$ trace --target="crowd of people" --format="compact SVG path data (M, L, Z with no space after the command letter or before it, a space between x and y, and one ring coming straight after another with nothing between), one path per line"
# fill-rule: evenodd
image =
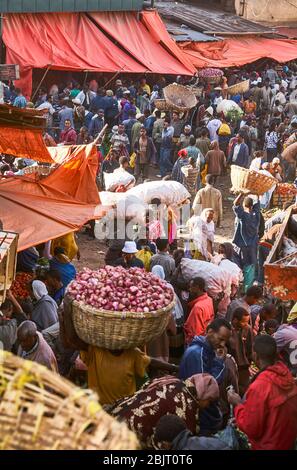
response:
M294 448L297 435L297 413L296 354L292 345L297 345L297 303L284 315L277 300L265 292L263 265L281 225L266 231L262 211L271 203L271 195L258 196L240 193L233 201L235 224L232 243L215 244L215 231L224 221L222 192L216 187L231 165L267 172L281 181L295 181L297 165L282 158L282 153L288 144L297 141L297 74L295 68L268 66L259 73L244 70L228 73L228 86L247 78L251 79L249 92L231 97L243 112L222 114L216 109L227 96L225 85L212 89L208 83L197 83L196 77L191 83L202 90L196 109L192 113L162 112L155 108L155 100L161 98L165 80L149 85L144 77L137 84L116 80L114 90L101 88L95 80L81 86L73 81L63 88L54 85L48 93L41 89L36 104L27 103L20 90L8 89L5 98L15 106L23 108L32 106L45 112L47 120L46 142L50 145L88 144L95 139L107 123L109 131L100 143L99 187L104 190L104 175L120 168L134 175L133 184L161 177L179 182L187 188L191 197L191 214L185 228L189 237L181 243L172 227L178 224L172 208L164 208L159 198L152 199L150 210L161 227L154 236L110 240L105 258L107 265L146 269L170 284L174 292L175 306L165 332L142 348L112 351L85 344L77 335L72 321L71 310L65 293L68 285L76 277L75 259L80 253L73 233L34 248L30 248L18 254L18 271L31 274L27 299L20 300L10 291L1 307L0 339L4 348L27 359L35 361L64 376L88 385L97 392L101 403L110 414L127 424L134 431L145 448L184 450L203 449L232 450L226 432L233 417L232 429L244 433L246 446L254 450L285 450ZM218 295L212 295L210 282L200 275L186 278L182 267L186 260L196 260L206 263L205 271L220 267L231 287L225 292L221 278L214 279L222 287ZM13 157L3 156L1 175L14 174L17 169ZM46 268L40 269L39 259L46 260ZM179 76L176 82L185 83Z

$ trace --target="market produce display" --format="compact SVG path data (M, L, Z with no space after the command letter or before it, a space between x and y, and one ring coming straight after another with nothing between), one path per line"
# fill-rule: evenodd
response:
M277 185L276 190L275 190L277 194L284 195L292 195L297 194L297 189L293 184L287 183L280 183L278 184Z
M15 279L12 284L11 289L12 294L17 298L22 299L26 299L30 294L28 289L28 285L33 279L33 274L23 272L19 272L18 274L17 272Z
M155 311L165 307L173 300L173 292L166 282L157 277L138 268L133 268L126 270L121 267L116 267L106 266L97 271L93 271L87 268L78 274L75 280L71 282L68 287L67 292L72 299L82 302L95 308L103 309L112 311L131 312L142 312L146 313Z
M205 69L198 70L198 76L201 78L208 79L221 78L223 75L223 71L219 69L213 68L203 68Z

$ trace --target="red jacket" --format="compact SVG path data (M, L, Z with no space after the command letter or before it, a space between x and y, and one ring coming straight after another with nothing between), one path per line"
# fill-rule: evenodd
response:
M208 324L214 319L214 315L213 302L206 292L203 295L190 302L189 306L191 310L186 322L184 328L186 339L186 343L190 344L194 337L197 336L205 335Z
M63 131L60 136L60 142L65 144L66 145L76 145L77 136L76 132L73 128L69 128L69 129Z
M235 408L235 416L238 427L247 435L252 446L252 450L292 450L297 436L297 388L292 375L285 364L278 362L262 372L249 387L246 394L246 399L244 403L239 405Z

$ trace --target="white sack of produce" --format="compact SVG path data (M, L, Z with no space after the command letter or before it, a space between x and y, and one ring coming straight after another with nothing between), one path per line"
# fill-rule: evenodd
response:
M106 191L115 191L118 186L122 185L127 186L130 184L133 186L135 183L135 179L133 175L132 175L128 172L122 169L117 169L119 170L116 170L112 173L104 173L104 179L105 187Z
M139 185L127 191L127 194L133 195L137 197L149 205L151 203L152 199L157 198L161 200L161 203L168 205L178 205L182 203L187 199L191 197L190 194L183 185L175 181L161 181L157 181L147 182Z
M219 103L217 107L217 114L224 113L224 115L231 111L236 111L240 114L243 114L243 111L234 101L225 99Z
M230 295L231 291L231 275L226 271L218 266L208 262L184 258L181 262L181 269L182 275L185 281L188 282L196 277L200 277L204 279L206 283L206 288L208 293L211 297L215 298L223 292Z
M140 199L134 195L128 192L124 193L115 193L104 191L99 193L100 200L103 206L113 206L113 210L109 213L107 215L111 217L116 217L119 219L123 219L127 218L132 219L139 223L145 223L145 214L149 206Z

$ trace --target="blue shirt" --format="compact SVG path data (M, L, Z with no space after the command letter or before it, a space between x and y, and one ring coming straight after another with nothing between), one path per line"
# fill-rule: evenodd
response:
M60 121L59 126L60 130L64 130L65 126L65 122L66 120L70 120L71 124L71 127L74 127L74 121L73 119L74 115L74 111L73 109L66 106L63 106L61 110L59 111L59 115Z
M20 108L26 108L27 102L25 97L23 96L17 96L14 101L13 106Z
M233 242L236 245L240 248L247 247L251 247L257 245L259 238L258 234L260 222L260 203L255 203L251 212L246 212L241 205L237 206L233 206L233 210L236 216L235 227L235 232Z
M190 346L186 350L180 363L179 376L180 380L185 380L196 374L207 373L213 376L219 384L223 381L225 366L223 360L217 357L213 348L208 341L206 337L202 336L195 336Z

